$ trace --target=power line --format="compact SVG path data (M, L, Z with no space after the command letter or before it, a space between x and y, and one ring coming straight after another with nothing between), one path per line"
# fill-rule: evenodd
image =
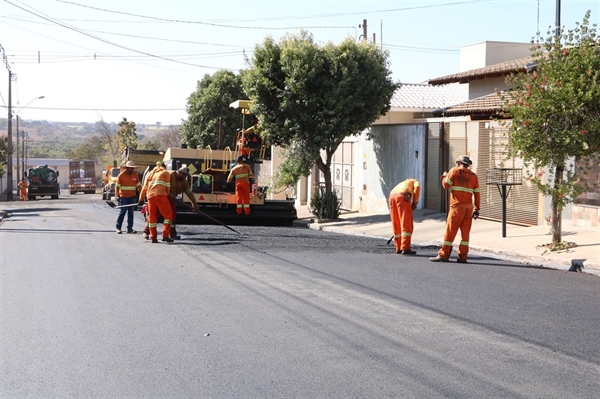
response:
M259 19L252 19L240 20L244 22L258 22L282 20L309 19L314 18L326 18L369 14L378 13L384 13L413 10L418 9L433 8L485 2L491 2L495 0L467 0L447 3L398 8L379 10L373 10L357 12L344 12L324 14L319 14L303 16L267 17ZM99 8L74 2L63 0L55 0L64 3L105 12L131 16L159 21L205 25L219 27L242 29L266 29L278 30L290 29L341 28L345 29L354 27L333 26L311 27L280 27L276 28L260 27L252 27L236 25L227 25L200 21L178 20L149 16Z
M123 49L156 58L177 63L204 68L213 69L221 69L219 68L213 67L196 64L170 59L130 48L125 46L120 45L97 36L93 35L82 30L63 23L50 17L46 16L42 13L34 9L36 12L31 11L19 6L8 0L3 0L6 2L24 11L43 19L65 28L76 32L97 40Z
M27 110L42 110L65 111L94 111L117 112L123 111L132 112L145 112L168 111L186 111L186 108L170 108L138 109L114 109L92 108L74 108L36 107L28 107ZM2 108L6 108L6 106L2 106Z
M91 6L73 2L61 0L55 0L63 3L105 12L131 16L159 21L171 22L176 23L194 24L218 27L240 29L274 30L306 29L344 29L355 28L352 26L313 26L291 27L266 27L262 26L258 27L245 26L241 25L227 25L200 21L178 20L142 15L119 11L110 10ZM264 22L264 19L259 20Z

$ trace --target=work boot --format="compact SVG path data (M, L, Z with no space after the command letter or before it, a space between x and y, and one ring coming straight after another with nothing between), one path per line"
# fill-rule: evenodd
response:
M173 240L180 240L181 238L181 236L179 235L175 235L171 234L170 237Z
M457 262L460 263L468 263L467 260L468 259L465 259L457 258Z
M413 250L409 250L411 249L407 250L403 250L402 253L404 255L413 255L417 254L417 252Z
M154 237L151 241L151 243L158 243L158 240L155 238Z
M438 255L438 256L430 258L428 259L432 262L448 262L449 260L448 258L444 258Z
M175 241L169 237L163 237L162 240L164 242L171 243Z
M149 237L149 234L148 234L144 232L143 234L143 238L147 239L148 241Z

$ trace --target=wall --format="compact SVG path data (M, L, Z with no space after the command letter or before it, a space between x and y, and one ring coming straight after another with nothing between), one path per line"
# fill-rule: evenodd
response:
M357 198L357 210L361 212L378 213L388 212L387 197L396 184L410 177L418 179L422 184L425 180L426 160L426 124L407 124L405 125L396 125L374 126L360 135L357 150L356 174L357 178L355 194ZM424 201L419 200L419 208L423 207ZM422 199L426 194L424 189L421 194ZM370 133L372 139L367 138Z
M460 72L476 69L528 56L531 54L530 49L530 43L504 42L487 41L461 47L460 52Z
M477 98L488 95L495 92L497 90L501 91L508 89L508 87L505 82L505 77L497 77L495 78L491 78L479 80L471 81L469 84L469 100Z

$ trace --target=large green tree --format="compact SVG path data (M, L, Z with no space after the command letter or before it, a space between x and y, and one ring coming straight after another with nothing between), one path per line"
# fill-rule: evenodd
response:
M359 134L390 109L390 99L399 85L392 80L387 53L382 51L376 46L365 41L357 42L350 37L337 45L330 42L319 46L310 34L304 31L296 35L287 35L278 42L269 37L255 47L248 69L243 75L244 87L252 102L252 110L260 119L261 134L266 141L285 147L287 158L281 168L297 180L300 174L306 175L315 163L325 178L325 195L332 194L331 164L333 155L345 137Z
M202 80L198 81L196 90L188 99L187 107L188 119L183 121L181 128L181 138L190 148L204 147L209 145L213 148L218 148L220 142L222 147L235 145L236 130L241 127L241 111L228 107L233 101L247 98L243 90L240 76L225 70L220 70L211 75L206 74ZM220 132L222 136L220 141Z
M541 45L534 45L531 52L535 62L529 72L509 77L507 81L511 87L510 98L506 98L505 112L512 117L510 137L510 155L523 159L529 171L529 178L544 195L551 197L552 244L561 242L561 221L563 207L572 202L585 188L574 167L577 162L587 159L600 150L600 53L596 28L589 26L589 11L581 24L577 23L575 29L559 32L548 32L548 36ZM547 169L549 176L543 174Z

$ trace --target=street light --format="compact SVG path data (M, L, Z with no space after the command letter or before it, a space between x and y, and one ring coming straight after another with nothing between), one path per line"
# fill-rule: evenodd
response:
M34 101L40 99L44 99L46 96L40 96L35 98L28 102L25 106L21 107L18 111L12 112L11 116L16 116L16 140L17 170L17 174L16 179L19 180L19 118L18 113L24 109ZM11 181L9 186L10 188L9 192L7 192L7 200L11 201L12 199L12 154L9 154L10 160L7 166L11 169L10 178ZM23 163L23 168L22 173L24 178L25 166Z

